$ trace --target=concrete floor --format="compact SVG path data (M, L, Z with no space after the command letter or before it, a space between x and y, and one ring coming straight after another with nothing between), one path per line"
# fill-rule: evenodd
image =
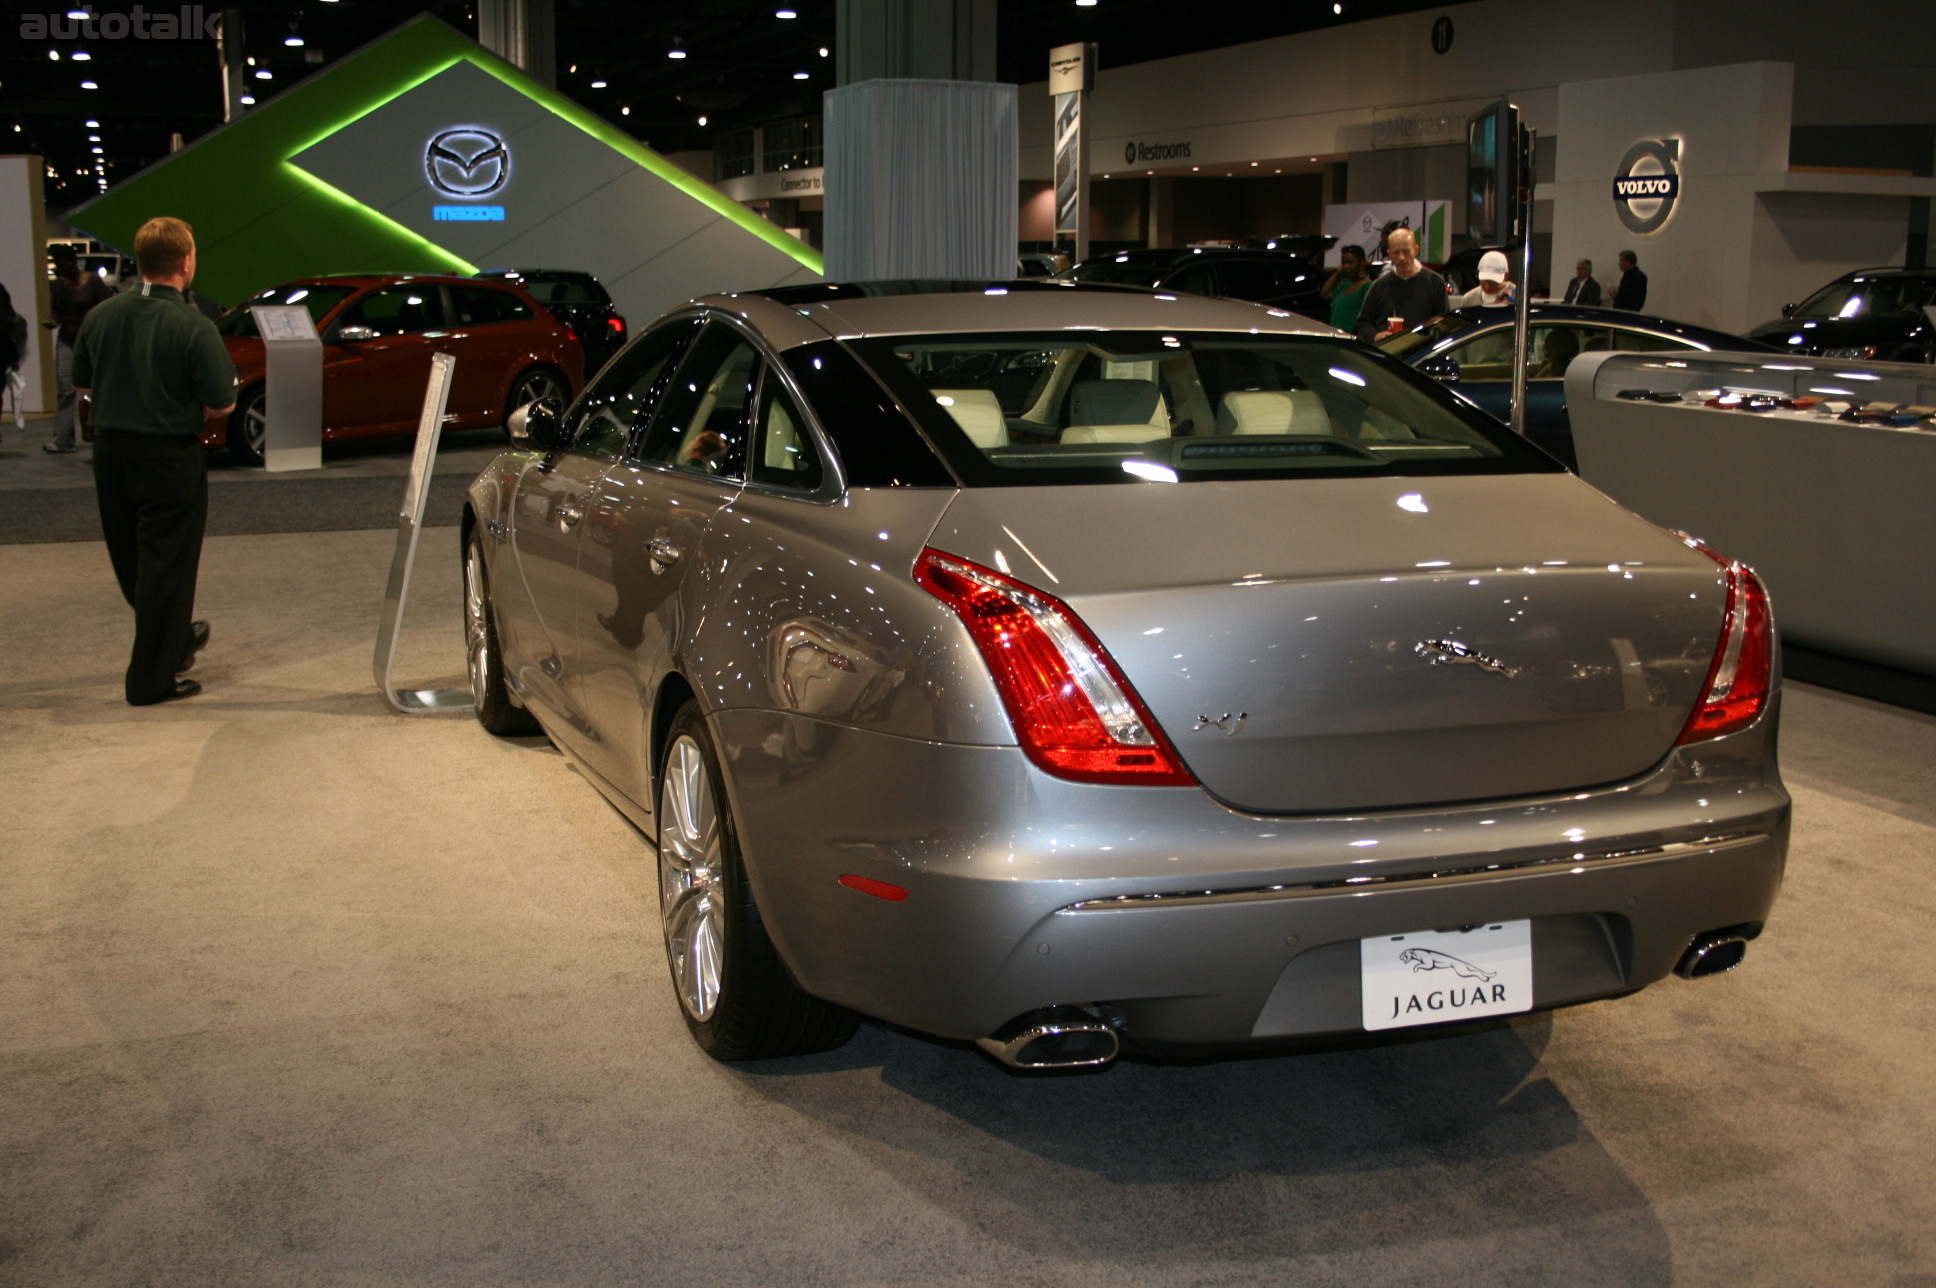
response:
M846 1049L809 1060L732 1068L712 1064L688 1041L664 974L647 852L635 835L543 740L493 740L466 717L391 715L372 687L370 658L393 537L379 530L213 537L204 558L201 612L215 624L198 700L135 710L118 701L130 625L98 543L12 545L0 556L0 1090L0 1285L1151 1284L1936 1285L1936 986L1920 972L1936 912L1936 720L1798 685L1788 690L1783 757L1797 812L1788 884L1770 927L1739 972L1444 1040L1196 1065L1124 1064L1099 1077L1016 1078L968 1050L868 1025ZM399 678L412 686L460 683L455 529L429 531Z

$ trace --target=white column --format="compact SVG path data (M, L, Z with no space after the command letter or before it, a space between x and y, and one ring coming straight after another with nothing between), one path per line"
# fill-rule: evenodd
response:
M832 280L935 277L1006 278L1014 276L1018 237L1017 87L980 81L877 79L840 87L825 94L826 147L824 251L827 277Z

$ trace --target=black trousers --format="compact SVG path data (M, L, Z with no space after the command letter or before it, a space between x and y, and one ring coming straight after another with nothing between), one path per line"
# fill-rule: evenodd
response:
M135 638L125 678L125 696L130 703L154 702L171 692L188 647L200 557L207 514L207 479L205 451L197 438L102 431L95 438L93 459L97 498L107 548L122 594L135 613Z

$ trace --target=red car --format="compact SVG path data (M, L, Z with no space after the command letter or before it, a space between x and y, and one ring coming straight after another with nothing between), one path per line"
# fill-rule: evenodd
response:
M304 304L323 342L323 437L326 442L414 433L420 418L433 352L450 352L457 358L445 421L446 429L468 429L501 425L512 410L541 396L555 396L568 404L584 379L582 350L577 336L514 282L431 275L343 275L311 278L270 288L225 315L218 325L238 373L238 402L231 416L208 424L204 446L227 447L239 460L260 463L266 423L264 393L265 352L249 307L260 304Z

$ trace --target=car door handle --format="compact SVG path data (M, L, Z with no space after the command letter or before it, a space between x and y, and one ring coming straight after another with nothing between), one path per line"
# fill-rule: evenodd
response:
M553 513L562 532L568 530L577 524L583 517L583 510L576 505L567 503L556 506Z
M668 538L661 536L649 540L645 545L652 571L656 573L662 573L682 556L683 551Z

